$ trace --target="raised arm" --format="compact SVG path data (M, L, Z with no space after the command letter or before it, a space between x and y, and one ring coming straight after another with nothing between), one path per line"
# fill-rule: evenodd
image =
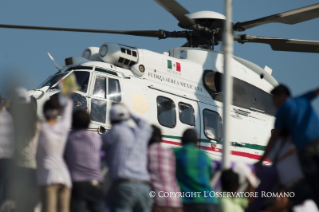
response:
M261 167L262 166L262 162L265 160L269 153L272 149L275 143L278 139L280 135L281 131L280 129L274 129L274 132L272 134L266 147L264 153L257 163L257 166Z
M69 129L71 126L72 118L72 114L73 102L70 98L62 96L60 97L62 98L66 98L59 102L63 102L64 104L63 112L62 113L62 117L60 122L61 124Z
M149 123L143 119L140 118L131 113L130 115L131 115L132 120L136 123L137 127L141 130L145 130L147 132L151 132L151 127Z
M319 94L319 88L316 89L300 96L302 98L306 98L310 100L310 101L317 97Z

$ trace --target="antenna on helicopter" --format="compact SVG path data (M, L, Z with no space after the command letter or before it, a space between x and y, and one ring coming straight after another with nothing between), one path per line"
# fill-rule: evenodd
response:
M60 71L62 71L62 70L64 67L58 64L50 54L51 53L47 52L48 55L51 60L56 68Z

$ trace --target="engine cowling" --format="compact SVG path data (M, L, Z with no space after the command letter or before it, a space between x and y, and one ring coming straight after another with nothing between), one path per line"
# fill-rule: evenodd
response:
M99 56L99 47L89 47L85 49L82 54L82 57L89 60L94 61L101 61L101 60Z
M99 56L102 61L124 68L128 69L132 66L138 62L138 52L136 48L120 44L114 43L105 43L103 44L102 44L99 50Z
M221 80L222 74L218 72L215 72L211 70L207 70L204 72L203 81L204 87L206 88L208 92L216 94L220 92L221 92Z

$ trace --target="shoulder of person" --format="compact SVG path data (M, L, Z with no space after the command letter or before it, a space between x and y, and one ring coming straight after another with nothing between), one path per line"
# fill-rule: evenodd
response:
M176 154L183 148L179 147L174 147L172 148L171 149L174 154Z
M102 135L100 135L96 132L88 130L90 129L86 129L84 130L79 130L82 132L79 132L79 135L87 136L89 138L95 140L100 140L102 139Z
M97 141L95 142L100 142L98 141L102 142L102 136L104 135L100 135L95 132L89 132L89 134L87 135L91 136L92 140Z
M149 145L148 149L157 149L161 148L161 144L160 146L159 143L154 143L150 145Z
M111 138L114 139L114 138L126 135L128 131L129 132L130 131L129 127L125 127L120 125L121 124L117 124L115 125L105 133L101 136L101 137L103 141Z
M114 125L109 132L116 133L120 133L118 134L125 135L127 133L132 132L132 129L135 129L131 126L130 125L130 124L125 121L125 122Z
M94 133L90 134L92 133L90 132L86 129L76 130L72 129L74 130L70 130L69 133L69 137L79 136L83 137L84 136L90 136Z
M287 112L287 110L288 110L294 105L295 99L293 98L288 98L278 109L276 113L276 117L280 116Z
M283 110L288 108L292 106L298 98L296 98L298 97L294 98L291 97L287 99L279 109L282 109Z
M162 146L162 144L160 143L156 143L151 145L155 145L154 146L153 148L159 151L161 152L159 153L166 154L170 154L174 155L175 154L173 149L171 148Z

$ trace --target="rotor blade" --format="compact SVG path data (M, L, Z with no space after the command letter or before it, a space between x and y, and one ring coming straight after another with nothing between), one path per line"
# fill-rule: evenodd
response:
M40 30L59 31L81 32L100 33L119 34L123 34L136 36L155 37L160 37L167 31L163 30L146 30L128 31L108 30L85 29L68 28L50 27L48 27L30 26L14 25L6 25L0 24L0 28L4 28L21 29Z
M319 53L319 41L303 40L290 39L276 38L262 37L246 35L238 35L234 36L234 39L240 43L247 43L245 42L254 43L262 43L269 44L273 50L278 51L285 51L298 52Z
M179 22L179 26L183 28L190 29L192 29L195 22L191 19L186 16L186 14L189 14L189 11L188 11L182 6L177 2L174 0L154 0L161 6L175 17Z
M282 13L280 13L265 17L249 21L243 22L239 22L235 24L234 29L237 31L243 31L247 29L265 24L272 23L294 24L302 22L313 19L319 17L319 4L315 4L309 6L289 11Z

